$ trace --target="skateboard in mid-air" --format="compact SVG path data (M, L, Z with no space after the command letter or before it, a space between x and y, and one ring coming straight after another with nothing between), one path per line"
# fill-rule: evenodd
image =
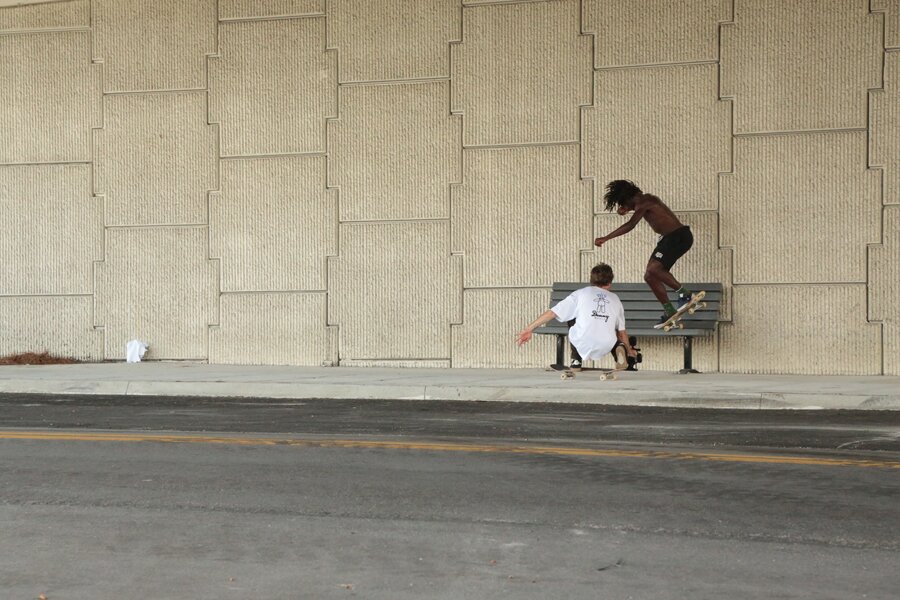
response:
M697 310L706 306L706 303L702 301L706 294L706 291L700 291L695 294L693 294L691 298L685 305L681 307L665 321L654 326L654 329L662 329L667 332L674 328L683 328L684 326L681 320L685 314L694 314Z
M599 373L598 377L602 380L616 380L616 372L626 369L622 368L583 368L577 371L579 373ZM555 364L550 365L549 369L560 372L560 378L565 380L574 378L576 374L576 371L564 365Z

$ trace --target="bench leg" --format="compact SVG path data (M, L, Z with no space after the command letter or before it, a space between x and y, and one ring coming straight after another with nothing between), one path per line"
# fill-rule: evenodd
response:
M692 336L684 336L683 346L684 352L684 366L679 372L679 374L683 374L700 373L692 367Z
M555 364L560 365L565 365L565 344L567 336L560 334L556 334L556 360Z

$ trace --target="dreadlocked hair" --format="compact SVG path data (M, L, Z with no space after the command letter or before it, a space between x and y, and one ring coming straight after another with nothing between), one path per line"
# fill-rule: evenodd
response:
M637 195L642 194L642 190L631 181L627 180L615 180L607 184L604 198L606 202L605 207L606 211L613 211L618 207L623 206L626 201Z

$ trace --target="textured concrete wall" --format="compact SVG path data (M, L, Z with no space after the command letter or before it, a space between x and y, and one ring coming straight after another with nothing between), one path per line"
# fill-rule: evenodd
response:
M719 332L695 343L694 364L702 370L766 373L900 374L900 11L898 0L193 0L69 0L0 9L0 354L45 350L89 360L122 359L129 338L150 342L150 358L207 360L219 363L538 367L553 357L553 339L541 337L520 350L513 345L514 333L546 307L552 282L584 278L598 260L610 262L620 281L640 281L656 236L645 225L597 250L592 242L624 221L602 209L603 184L626 177L664 199L695 233L695 246L673 271L683 281L722 281L726 290ZM678 338L643 341L648 368L678 369L682 350Z

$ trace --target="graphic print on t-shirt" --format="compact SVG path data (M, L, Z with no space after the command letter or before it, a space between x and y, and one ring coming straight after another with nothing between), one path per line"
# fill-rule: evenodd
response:
M606 295L598 292L595 298L596 308L591 312L591 316L597 318L601 318L608 322L609 316L607 309L610 302Z

